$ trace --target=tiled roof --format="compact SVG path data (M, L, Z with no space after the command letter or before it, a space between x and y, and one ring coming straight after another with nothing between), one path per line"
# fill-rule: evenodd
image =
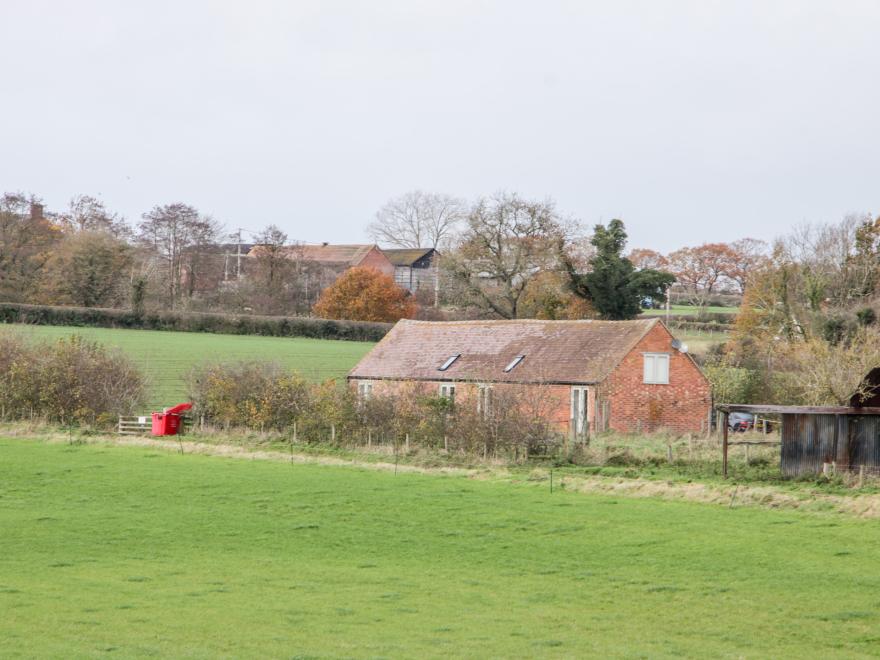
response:
M370 244L363 244L343 245L321 244L319 245L294 245L284 248L290 255L297 258L328 265L357 266L376 245ZM256 246L251 252L251 257L255 255L260 246Z
M525 320L494 321L434 322L402 320L373 348L349 374L349 378L366 379L425 380L465 380L487 382L517 382L586 384L601 382L659 320L641 319L630 321L600 321L594 320L560 321ZM525 358L508 373L503 369L520 354ZM451 357L461 354L446 371L437 371L439 367Z
M428 254L433 251L433 248L417 248L395 249L388 249L382 248L382 251L394 266L409 266L421 259Z

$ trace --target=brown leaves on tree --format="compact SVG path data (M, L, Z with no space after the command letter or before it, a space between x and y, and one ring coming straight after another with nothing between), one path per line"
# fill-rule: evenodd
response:
M410 294L395 283L392 277L370 268L351 268L341 275L334 284L324 290L313 310L315 315L323 318L378 322L395 322L403 318L412 318L416 314L417 304Z

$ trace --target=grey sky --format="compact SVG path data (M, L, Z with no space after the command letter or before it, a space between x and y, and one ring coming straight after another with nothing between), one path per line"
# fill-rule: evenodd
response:
M751 236L769 238L802 221L834 220L851 211L880 211L880 2L451 2L90 2L0 1L0 64L3 74L1 189L34 191L56 209L75 193L98 194L110 207L135 220L154 204L185 200L231 226L258 229L271 221L305 241L359 242L375 210L390 197L414 188L472 197L502 189L556 200L560 209L590 224L620 216L628 225L632 245L668 250L687 244Z

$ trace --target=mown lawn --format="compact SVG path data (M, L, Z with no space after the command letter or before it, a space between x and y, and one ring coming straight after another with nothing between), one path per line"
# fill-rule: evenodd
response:
M283 338L180 332L52 326L0 326L10 328L34 338L53 339L76 334L120 349L132 357L147 375L150 381L148 409L159 409L184 401L186 393L184 378L194 365L206 362L251 359L274 361L296 370L306 377L317 381L344 376L372 346L372 343L300 338Z
M0 645L3 657L165 656L170 657L513 657L644 656L821 657L880 654L880 525L839 517L584 495L530 485L175 454L147 449L40 443L0 439Z

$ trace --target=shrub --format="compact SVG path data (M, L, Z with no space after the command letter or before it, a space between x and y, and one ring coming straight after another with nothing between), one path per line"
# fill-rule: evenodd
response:
M99 344L73 336L50 343L28 343L16 336L6 333L0 336L0 407L5 418L20 418L38 416L49 421L74 424L103 424L113 421L121 414L129 414L144 402L145 379L129 358L118 352L107 350Z
M349 384L330 381L313 385L273 364L254 362L210 365L194 370L189 376L189 393L198 413L208 421L222 426L291 432L293 424L297 423L298 439L308 442L327 442L334 438L337 447L364 442L369 434L375 441L400 446L409 434L411 448L440 448L448 445L450 450L487 455L503 451L539 450L555 442L555 433L546 420L545 397L512 388L494 389L489 413L477 411L474 399L454 404L446 398L427 395L418 383L405 384L359 401Z
M323 291L314 308L315 313L328 318L375 322L395 322L403 318L413 318L417 311L417 305L413 297L405 290L397 285L392 277L370 268L351 268L346 271L330 286Z
M260 429L282 430L292 426L309 407L311 392L307 382L294 374L286 373L276 364L256 362L238 362L231 364L217 364L196 368L189 374L188 381L189 396L199 413L226 427L243 426Z

